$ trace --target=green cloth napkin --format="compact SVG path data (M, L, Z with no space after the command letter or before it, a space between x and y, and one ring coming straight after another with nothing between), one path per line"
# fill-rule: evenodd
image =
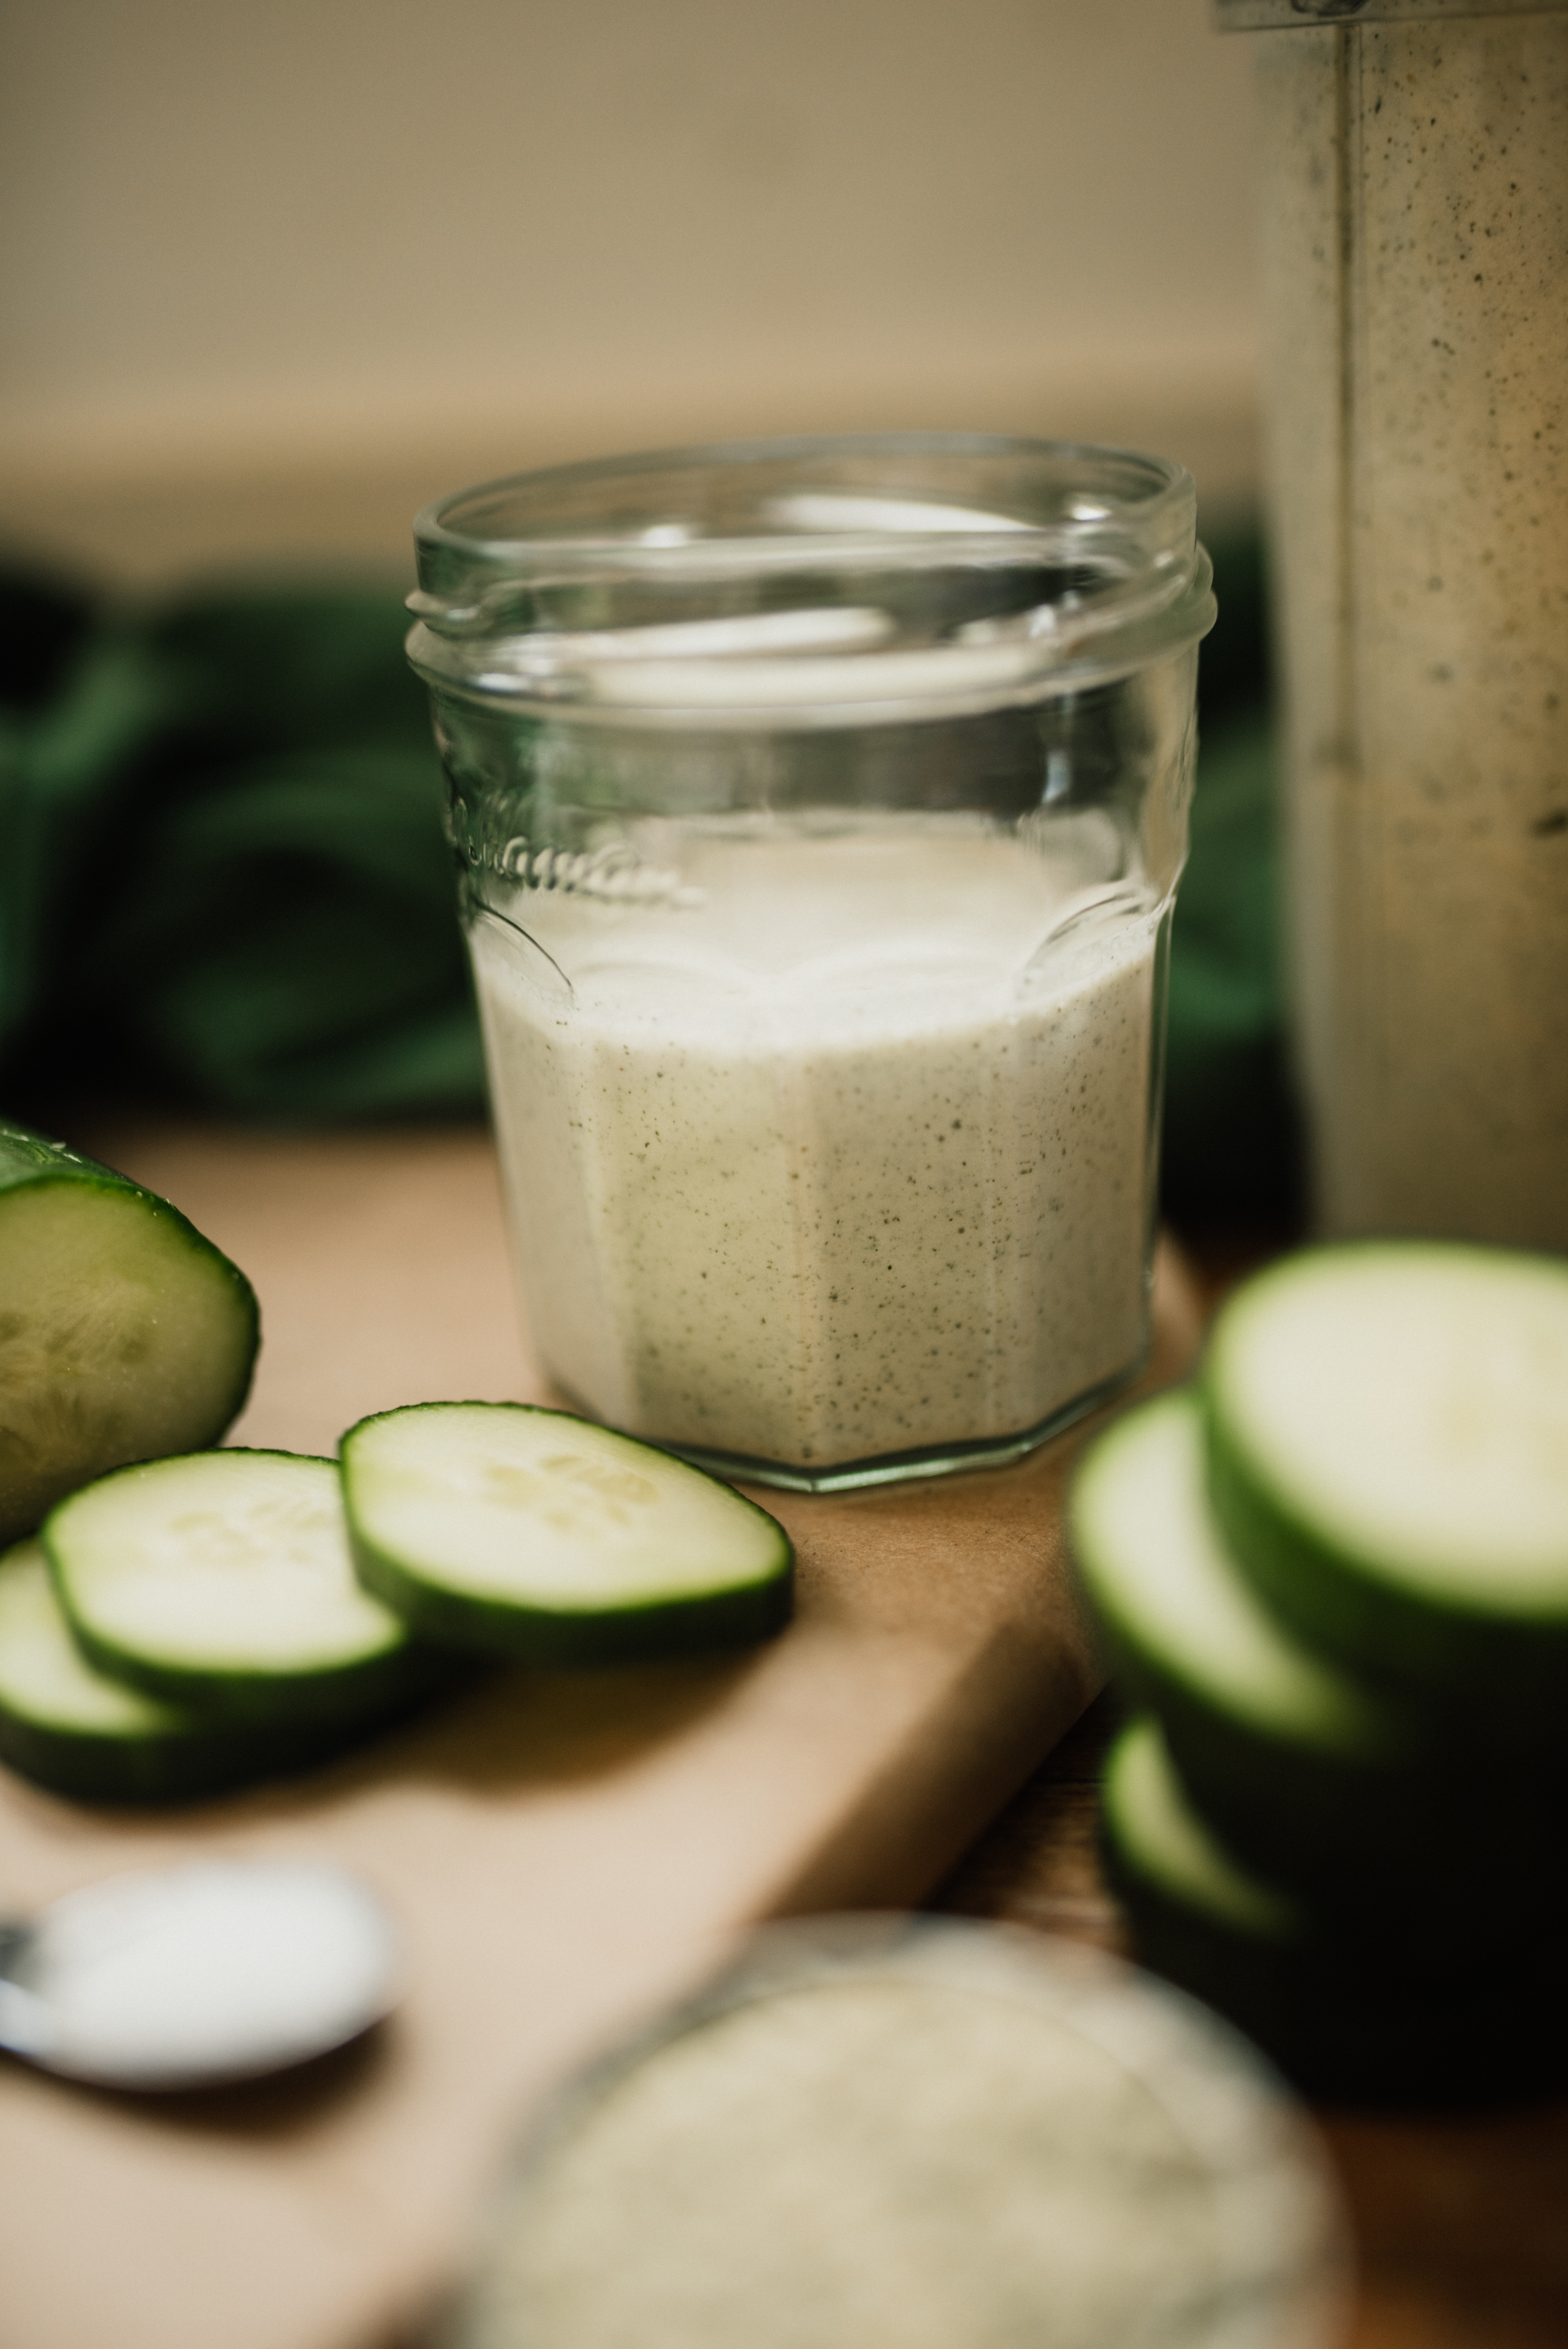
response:
M403 661L404 614L395 592L369 585L262 584L193 591L142 613L119 612L76 589L19 572L0 575L0 1109L103 1092L160 1098L240 1118L308 1123L474 1112L484 1102L480 1046L440 823L441 783L423 689ZM1255 543L1215 549L1222 620L1204 651L1200 782L1172 953L1165 1186L1168 1205L1191 1219L1273 1216L1291 1200L1297 1151L1281 1064L1262 572Z
M484 1099L480 1051L440 821L441 787L424 691L401 656L405 619L397 594L375 587L248 587L189 595L139 617L112 617L55 591L46 606L15 580L0 600L31 615L31 657L0 667L0 1062L5 1095L103 1088L170 1097L241 1117L311 1122L480 1109Z

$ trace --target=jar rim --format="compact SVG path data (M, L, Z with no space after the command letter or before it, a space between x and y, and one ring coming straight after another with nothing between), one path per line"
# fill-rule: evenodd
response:
M1382 25L1429 20L1445 23L1471 18L1559 13L1564 0L1215 0L1217 28L1222 33L1264 30L1355 29L1361 25Z
M598 723L824 725L998 706L1127 672L1203 634L1214 617L1208 562L1196 542L1196 488L1179 463L1118 449L1001 436L944 433L820 437L696 445L536 471L486 482L434 501L415 522L418 572L408 657L432 686L481 700Z

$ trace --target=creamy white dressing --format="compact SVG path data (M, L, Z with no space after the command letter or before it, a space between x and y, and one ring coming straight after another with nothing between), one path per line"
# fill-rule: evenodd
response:
M643 879L518 888L512 923L482 916L470 934L525 1305L542 1359L569 1393L619 1427L692 1447L811 1468L1006 1436L1033 1428L1133 1365L1144 1342L1153 979L1159 907L1121 873L1122 852L1108 817L1078 815L1024 839L966 817L890 818L832 833L746 823L645 826Z

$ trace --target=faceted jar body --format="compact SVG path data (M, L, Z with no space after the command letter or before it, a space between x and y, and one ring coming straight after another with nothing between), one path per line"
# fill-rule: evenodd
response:
M611 1423L737 1474L821 1489L1014 1457L1133 1373L1145 1350L1166 941L1191 794L1195 641L1212 612L1184 475L1146 461L1004 443L898 440L702 451L537 477L451 502L426 523L413 657L431 686L522 1297L539 1354L565 1394Z
M1568 11L1413 0L1290 9L1284 0L1221 0L1222 21L1264 26L1256 41L1262 98L1269 456L1285 699L1291 953L1297 1053L1313 1138L1318 1220L1328 1231L1411 1230L1568 1247ZM1302 28L1304 13L1345 20Z

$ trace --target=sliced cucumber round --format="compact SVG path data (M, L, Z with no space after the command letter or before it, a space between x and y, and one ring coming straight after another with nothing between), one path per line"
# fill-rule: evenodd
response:
M119 1464L196 1448L218 1441L243 1404L260 1339L256 1299L242 1273L166 1201L58 1143L0 1120L0 1545L34 1529L55 1500Z
M1160 1723L1150 1715L1136 1715L1121 1730L1108 1754L1102 1783L1102 1826L1117 1860L1132 1868L1140 1881L1151 1884L1213 1923L1260 1942L1286 1948L1301 1946L1313 1937L1309 1910L1289 1893L1251 1873L1229 1852L1192 1806L1171 1760Z
M1496 1779L1480 1784L1471 1750L1404 1698L1392 1696L1310 1647L1263 1603L1243 1575L1205 1500L1202 1409L1191 1391L1175 1390L1125 1415L1087 1452L1069 1498L1072 1550L1130 1698L1159 1717L1179 1770L1209 1816L1243 1858L1324 1899L1387 1914L1390 1926L1430 1915L1435 1875L1466 1817L1493 1842L1502 1817L1517 1858L1528 1862L1561 1802L1557 1785L1525 1803L1511 1782L1505 1808Z
M238 1723L149 1697L93 1670L77 1650L57 1601L41 1543L27 1539L0 1557L0 1759L38 1785L86 1802L152 1805L191 1798L304 1768L342 1749L346 1734L340 1723Z
M336 1467L329 1461L282 1453L233 1449L160 1460L118 1470L56 1506L41 1536L74 1637L91 1664L145 1693L236 1718L363 1718L396 1703L422 1678L426 1661L412 1651L406 1625L361 1588L354 1575Z
M1502 1733L1559 1735L1568 1673L1568 1260L1457 1244L1395 1240L1305 1250L1254 1278L1222 1309L1210 1342L1203 1380L1210 1423L1210 1497L1237 1558L1272 1605L1309 1637L1392 1682L1465 1704L1503 1697Z
M1109 1875L1127 1910L1140 1961L1212 2005L1253 2039L1305 2094L1364 2105L1464 2106L1546 2095L1568 2082L1568 2028L1560 1991L1565 1945L1562 1935L1536 1943L1526 1964L1511 1944L1462 1967L1381 1961L1355 1937L1336 1938L1308 1906L1246 1870L1199 1816L1174 1769L1156 1722L1142 1716L1127 1724L1107 1759L1100 1826Z
M1276 1774L1293 1757L1305 1757L1315 1773L1325 1764L1358 1778L1411 1767L1425 1758L1422 1731L1412 1709L1387 1700L1295 1638L1261 1602L1243 1577L1206 1504L1203 1416L1199 1400L1189 1389L1171 1392L1121 1417L1086 1454L1069 1496L1069 1530L1075 1557L1096 1608L1138 1677L1158 1683L1178 1710L1195 1706Z
M357 1568L364 1585L429 1639L551 1665L586 1665L651 1658L756 1641L779 1630L790 1612L793 1557L787 1534L774 1518L717 1478L664 1452L564 1413L512 1403L449 1402L411 1406L365 1419L345 1434L341 1449L346 1506Z

